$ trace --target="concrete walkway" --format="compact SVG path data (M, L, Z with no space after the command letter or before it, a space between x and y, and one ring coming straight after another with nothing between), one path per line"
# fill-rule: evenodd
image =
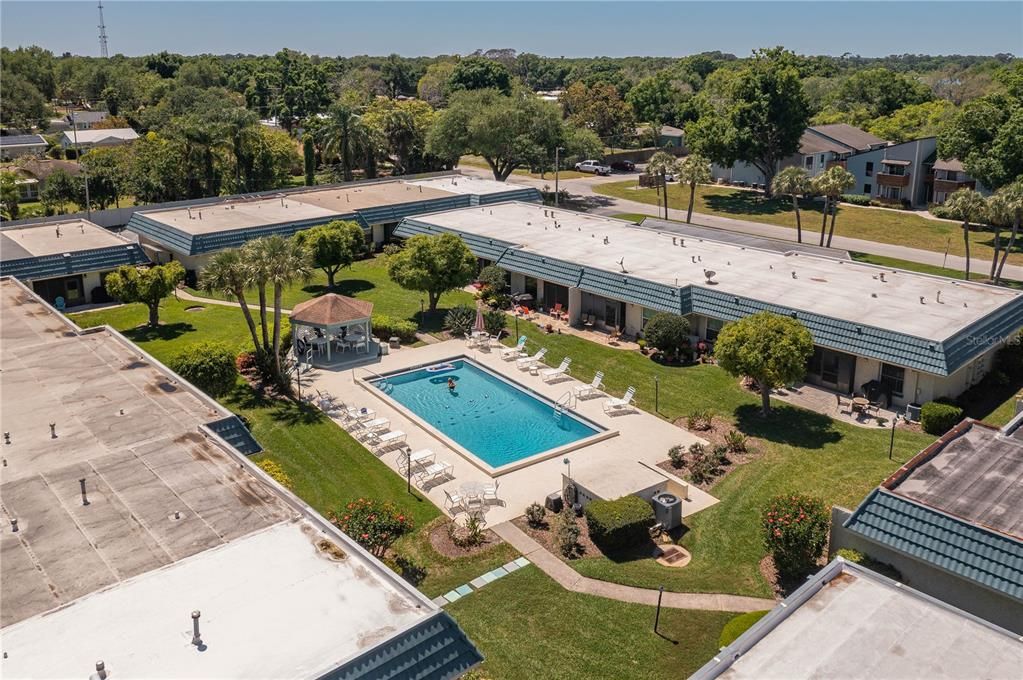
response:
M656 606L659 591L611 583L582 576L510 522L504 522L493 527L494 532L567 590L625 602ZM742 612L759 611L773 608L778 603L772 599L709 593L681 593L664 591L662 606L679 609Z
M965 258L940 252L835 235L831 245L838 249L871 254L961 271L965 271ZM562 180L559 185L562 189L597 205L592 211L598 214L633 213L663 218L663 208L650 204L607 196L594 192L593 187L603 183L624 181L634 175L612 175L608 177ZM693 223L711 227L795 242L796 232L793 228L693 212ZM553 180L537 180L527 177L513 175L508 181L538 187L547 185L553 188ZM1023 266L1006 263L1002 276L1011 280L1023 280ZM991 260L971 258L971 268L974 272L983 273L987 271ZM686 210L669 209L669 219L684 221ZM804 242L815 244L812 224L804 232ZM466 174L488 175L477 168L466 167L461 170Z

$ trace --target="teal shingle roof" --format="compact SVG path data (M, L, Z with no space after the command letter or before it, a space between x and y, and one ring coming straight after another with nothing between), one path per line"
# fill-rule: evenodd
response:
M67 255L60 254L23 258L14 260L0 261L0 276L13 276L24 281L74 275L88 272L113 270L122 265L148 264L149 260L140 246L134 242L116 246L72 252Z
M1016 297L984 318L944 342L928 339L760 301L716 290L713 286L688 285L676 287L642 279L623 273L609 272L522 250L514 244L429 224L428 216L415 219L404 219L393 234L402 238L421 233L457 233L477 256L490 260L509 270L653 309L686 315L695 313L726 321L732 321L764 310L797 318L809 329L816 345L938 375L949 375L989 348L991 343L1009 337L1023 325L1023 296Z
M482 661L483 657L455 622L446 612L441 611L400 635L373 648L322 677L331 680L446 680L460 676Z
M844 527L890 549L903 553L1023 602L1023 541L981 527L948 515L882 489L875 489L846 521Z

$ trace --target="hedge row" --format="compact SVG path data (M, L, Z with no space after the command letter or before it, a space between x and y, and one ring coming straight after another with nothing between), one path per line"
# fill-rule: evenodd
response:
M953 404L932 401L924 404L921 409L921 426L926 433L941 436L962 420L964 413L963 409Z
M385 341L394 336L399 338L402 343L410 344L416 342L416 337L417 327L415 323L404 319L397 319L384 315L374 315L372 318L372 327L374 336Z
M598 500L590 502L584 509L591 539L603 550L618 550L633 547L649 539L649 529L655 522L654 511L648 502L636 496L627 496L611 501Z

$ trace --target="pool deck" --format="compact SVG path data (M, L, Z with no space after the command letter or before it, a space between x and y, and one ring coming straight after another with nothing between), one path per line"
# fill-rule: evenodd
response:
M517 369L514 361L502 361L500 348L487 352L470 349L460 340L448 341L416 348L403 348L381 358L379 363L350 370L315 369L303 377L303 390L312 388L341 400L351 406L373 408L378 416L390 419L391 429L407 433L407 444L414 450L428 448L435 452L437 460L454 464L454 478L428 486L423 492L439 507L446 509L444 491L454 494L466 481L487 482L492 477L420 425L362 381L376 376L464 355L495 372L552 400L556 400L581 382L572 378L548 385L538 377ZM685 430L638 409L612 417L604 413L602 403L606 397L601 396L578 401L574 410L581 415L620 434L568 453L573 477L583 479L599 476L617 480L616 486L628 487L630 478L637 481L635 492L645 488L653 467L667 458L667 450L676 443L685 446L704 441ZM548 494L560 490L562 476L567 470L560 455L501 475L498 479L500 504L490 503L486 513L486 523L492 526L521 515L528 504L542 501ZM690 485L689 498L683 506L683 515L688 516L718 502L712 496ZM398 474L398 448L383 453L378 457Z

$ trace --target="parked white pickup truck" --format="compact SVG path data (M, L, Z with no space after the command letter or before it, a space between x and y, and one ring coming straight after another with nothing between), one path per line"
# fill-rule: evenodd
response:
M598 175L608 176L611 174L611 170L610 166L603 164L597 160L585 160L575 165L575 169L580 172L591 173Z

